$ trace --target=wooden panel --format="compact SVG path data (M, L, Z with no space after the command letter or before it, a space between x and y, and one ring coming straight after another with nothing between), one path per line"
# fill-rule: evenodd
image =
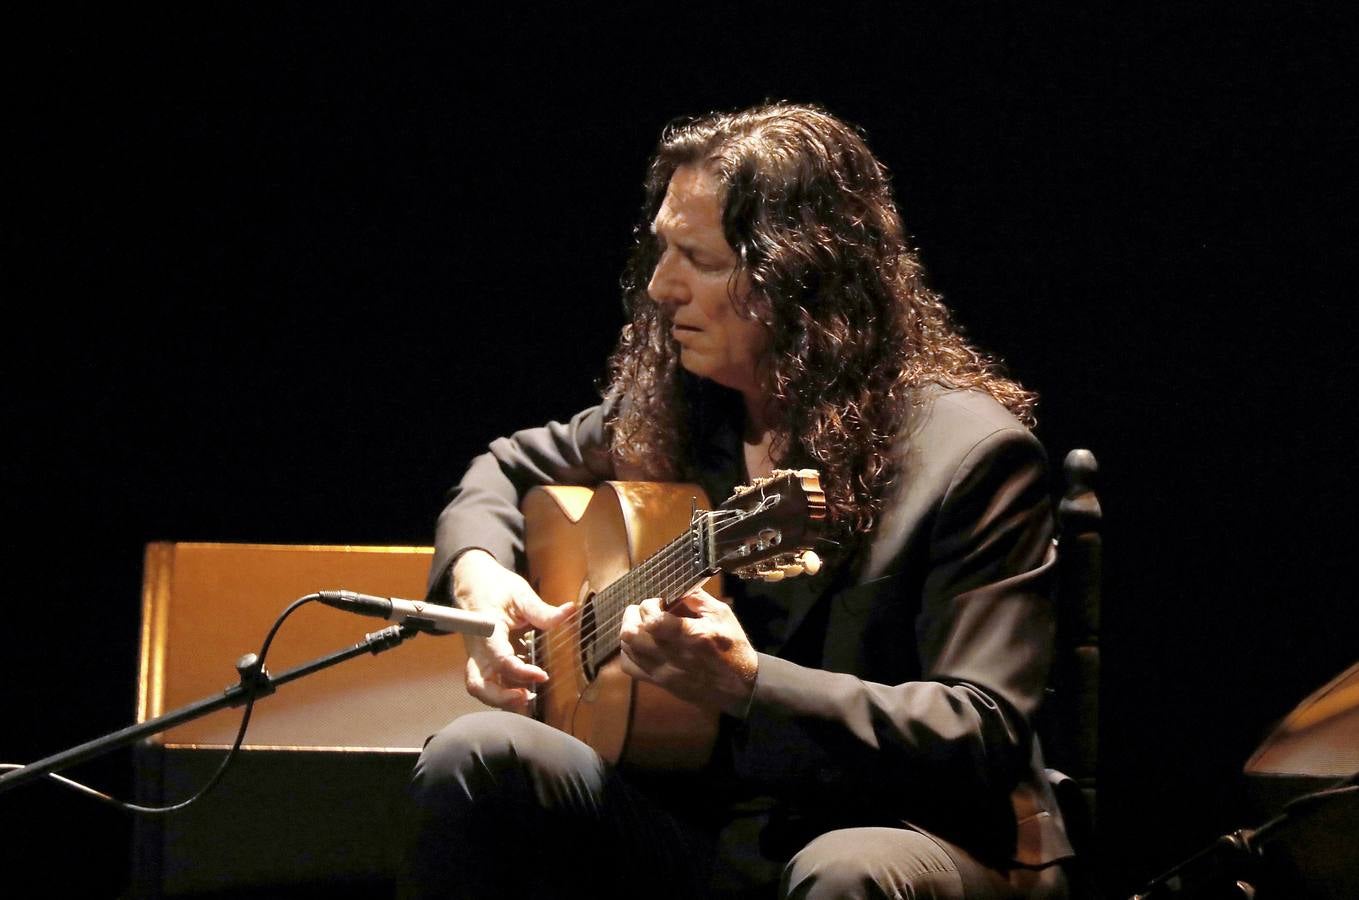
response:
M148 546L144 577L143 626L139 691L139 721L183 706L235 684L235 660L246 652L256 652L274 620L294 599L314 591L341 588L386 596L422 598L432 551L428 548L162 543ZM245 745L258 748L418 750L428 736L462 713L485 708L466 694L461 678L466 655L460 636L421 636L383 654L362 656L288 685L256 705ZM274 674L353 644L386 624L312 603L295 612L277 635L266 663ZM229 746L239 723L239 710L224 710L166 732L160 739L167 747Z

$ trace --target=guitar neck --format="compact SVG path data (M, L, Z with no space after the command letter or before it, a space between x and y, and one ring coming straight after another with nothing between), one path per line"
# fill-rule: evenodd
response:
M626 607L654 597L660 598L663 608L668 608L715 573L716 569L710 562L712 558L712 524L709 516L701 516L687 529L668 544L621 577L596 593L593 599L593 615L597 623L613 626L620 622ZM608 627L598 633L595 643L596 652L601 660L617 651L619 646L617 627Z
M825 518L825 502L817 474L811 470L781 470L740 489L716 509L695 512L677 537L613 582L595 592L570 622L559 627L569 632L556 647L576 645L584 675L592 680L598 668L619 650L619 629L626 607L654 597L667 609L719 571L772 581L816 571L821 563L808 545L815 536L817 523ZM536 661L548 658L547 634L537 632L528 651ZM559 521L558 511L566 508L559 499L548 503L545 521ZM599 515L613 515L623 493L613 493ZM576 546L573 530L552 533L569 546ZM593 501L569 521L585 521L596 507ZM644 521L652 498L634 507L634 514ZM582 584L574 580L554 587L565 594ZM611 527L606 541L615 541Z

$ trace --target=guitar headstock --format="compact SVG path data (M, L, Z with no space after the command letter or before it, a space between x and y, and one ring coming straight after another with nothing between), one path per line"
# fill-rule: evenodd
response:
M711 513L713 566L741 577L776 581L806 573L814 575L820 568L820 559L811 548L818 536L826 515L825 496L815 469L778 470L741 488Z

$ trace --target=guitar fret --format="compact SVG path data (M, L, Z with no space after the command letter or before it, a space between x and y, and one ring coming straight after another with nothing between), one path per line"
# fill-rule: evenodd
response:
M592 660L596 665L619 649L617 626L626 607L653 596L661 598L664 607L669 607L702 580L703 571L691 548L700 537L693 526L692 526L642 563L597 593L594 598L595 635L592 644Z

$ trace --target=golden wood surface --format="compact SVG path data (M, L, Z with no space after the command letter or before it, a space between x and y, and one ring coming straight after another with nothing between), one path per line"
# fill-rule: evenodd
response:
M432 550L422 547L367 547L183 543L154 543L147 547L144 572L142 638L138 694L138 721L143 721L225 690L236 682L235 661L244 653L256 652L273 621L293 599L318 590L343 588L378 595L422 599ZM465 654L460 638L421 636L380 655L364 655L279 688L274 695L257 702L246 740L246 748L418 750L429 735L460 714L485 707L467 695L463 686ZM276 674L353 644L387 624L379 619L365 619L313 603L298 609L278 633L266 664ZM170 747L213 747L230 745L239 722L241 710L224 710L177 727L155 738Z

